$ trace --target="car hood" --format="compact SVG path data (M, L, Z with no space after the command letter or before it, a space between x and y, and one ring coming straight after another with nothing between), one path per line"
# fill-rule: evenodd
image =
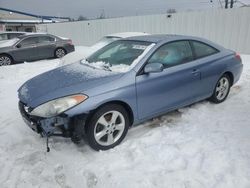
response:
M18 92L19 100L31 107L36 107L36 106L53 99L73 94L84 93L88 90L108 82L115 80L123 74L121 73L113 72L100 69L94 68L88 65L84 65L79 62L72 64L57 68L39 75L31 79L26 82L19 88Z

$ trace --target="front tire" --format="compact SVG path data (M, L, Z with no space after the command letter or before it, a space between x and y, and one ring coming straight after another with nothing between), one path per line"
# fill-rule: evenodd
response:
M114 104L110 104L105 106L104 106L97 110L96 112L91 118L87 125L86 136L88 142L91 148L95 150L107 150L116 146L121 143L121 142L125 137L127 133L129 126L129 119L127 111L120 105Z
M65 56L66 54L66 50L62 48L57 48L54 53L55 57L57 58L61 58Z
M211 102L216 103L220 103L226 100L227 97L230 91L231 84L230 84L231 82L230 77L226 74L224 74L218 81L216 84L216 86L214 90L213 94L210 99Z
M0 66L12 65L14 62L12 58L10 56L3 54L4 55L0 55Z

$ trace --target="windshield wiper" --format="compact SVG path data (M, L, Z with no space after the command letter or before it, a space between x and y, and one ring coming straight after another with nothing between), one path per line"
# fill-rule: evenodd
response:
M100 69L108 71L112 71L110 68L112 65L108 63L103 63L105 62L101 63L95 62L90 63L88 60L89 59L83 59L81 60L81 64L82 64L86 65L95 69Z

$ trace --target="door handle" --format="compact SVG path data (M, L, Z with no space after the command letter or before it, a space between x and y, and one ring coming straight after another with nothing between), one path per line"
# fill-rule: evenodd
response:
M193 69L192 74L197 74L201 72L197 69Z
M197 75L201 72L197 69L193 69L192 72L193 75Z

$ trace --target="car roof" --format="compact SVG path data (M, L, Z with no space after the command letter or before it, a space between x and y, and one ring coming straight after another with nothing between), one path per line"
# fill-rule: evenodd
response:
M218 49L223 49L223 47L206 39L200 38L201 37L189 36L184 35L166 34L156 34L154 35L149 35L141 36L129 37L125 39L120 39L123 40L130 40L141 41L153 43L161 43L173 41L178 40L193 40L202 42L214 47Z
M43 33L26 33L23 35L17 37L20 39L22 39L27 37L28 36L41 36L48 35L48 36L51 34Z
M26 32L14 31L8 31L4 32L0 32L0 34L4 34L15 33L26 34Z
M108 37L112 37L123 38L130 37L139 36L150 35L148 33L140 32L124 32L120 33L115 33L107 35L105 36Z
M136 40L148 42L157 43L171 40L188 39L191 37L182 35L168 34L153 34L155 35L150 35L140 36L130 37L126 39L131 40Z

